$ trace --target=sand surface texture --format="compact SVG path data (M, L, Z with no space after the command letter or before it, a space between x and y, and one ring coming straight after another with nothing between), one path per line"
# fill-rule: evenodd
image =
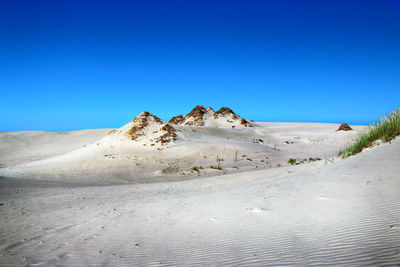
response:
M259 123L255 130L265 140L262 144L250 143L255 132L239 131L244 137L240 143L255 160L260 145L264 147L272 167L257 168L247 159L236 172L206 178L207 174L179 176L181 181L150 183L137 183L170 176L155 175L140 179L138 173L124 180L122 175L113 177L113 172L98 178L87 175L85 167L81 179L77 176L70 178L58 168L49 168L58 164L59 157L69 157L79 146L89 146L108 131L100 130L65 133L65 139L54 133L0 133L2 174L4 178L0 178L0 266L265 266L272 265L301 266L326 265L339 266L398 265L400 261L400 139L365 150L360 154L343 160L331 156L355 137L356 132L335 132L337 125L332 124L270 123ZM199 128L202 135L194 149L209 153L212 145L204 141L214 130L216 135L221 134L221 129ZM36 154L33 148L40 147L44 139L61 144L47 153L43 150ZM287 158L322 157L320 161L289 165ZM162 151L190 149L188 139ZM160 168L153 162L151 168L150 174ZM144 150L135 154L138 158L148 153ZM213 138L217 141L231 143L218 136ZM107 185L106 181L126 184ZM273 150L275 142L280 150ZM43 167L41 177L38 165ZM80 171L77 164L75 176Z

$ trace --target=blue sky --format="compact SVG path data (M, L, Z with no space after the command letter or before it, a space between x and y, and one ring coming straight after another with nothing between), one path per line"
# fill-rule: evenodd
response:
M291 1L287 0L265 1L75 1L36 1L0 0L0 87L1 93L0 130L38 130L59 131L94 128L113 128L122 126L145 109L165 120L173 116L188 112L197 104L219 108L227 105L243 117L259 121L332 122L336 123L367 124L400 105L400 1L339 1Z

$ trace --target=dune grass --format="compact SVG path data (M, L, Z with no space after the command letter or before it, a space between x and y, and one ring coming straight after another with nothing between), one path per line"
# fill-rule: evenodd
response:
M354 155L360 152L365 148L370 147L374 141L378 140L382 140L384 142L388 142L400 135L400 108L397 108L389 114L380 119L377 123L374 123L361 132L353 144L352 144L347 148L339 153L340 156L345 157L349 156Z

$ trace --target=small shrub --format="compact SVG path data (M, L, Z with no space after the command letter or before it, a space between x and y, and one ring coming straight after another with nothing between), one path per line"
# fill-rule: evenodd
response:
M118 131L115 129L113 129L109 131L108 135L112 135L116 133Z
M195 166L191 168L193 171L197 171L197 172L201 169L197 166Z
M210 168L213 169L222 170L222 168L217 166L211 165Z
M189 170L194 171L195 171L199 173L200 173L200 169L202 169L202 166L195 166L193 167Z
M311 158L311 157L308 159L304 159L300 160L292 158L291 157L288 161L289 164L294 165L298 165L304 163L308 161L310 162L322 160L319 158Z
M250 158L247 158L248 161L254 161Z
M164 174L179 172L180 171L178 167L176 166L168 166L168 167L161 170L161 173Z

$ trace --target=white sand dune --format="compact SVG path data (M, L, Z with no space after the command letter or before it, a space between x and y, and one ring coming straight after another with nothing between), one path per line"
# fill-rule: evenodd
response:
M63 154L75 150L92 143L104 137L111 129L96 129L94 130L86 130L66 132L55 132L33 131L0 132L0 166L12 166L33 161L40 160Z
M137 142L125 136L131 127L130 122L114 134L107 136L108 130L91 130L63 133L33 132L0 132L0 170L0 176L30 179L55 180L96 183L147 182L161 181L166 179L177 180L252 170L286 165L289 158L307 159L312 158L326 159L334 155L354 138L364 126L353 126L356 131L336 132L338 124L296 123L255 123L253 128L221 128L198 126L175 125L177 140L162 146L155 141L160 135L160 128L164 125L160 122L149 126L147 136L140 136ZM219 165L223 169L217 170L209 167ZM190 169L194 167L201 167L198 172Z
M336 158L333 162L326 160L292 166L285 164L284 166L183 181L146 184L132 184L100 186L96 184L103 179L82 179L83 185L76 181L63 179L46 182L34 177L30 180L10 178L0 180L0 266L116 266L319 266L323 265L342 266L396 266L400 261L400 139L364 151L360 154L344 160ZM336 125L259 123L258 133L264 136L269 149L273 143L279 144L279 151L270 155L278 162L289 157L328 156L354 137L354 133L334 132ZM186 147L184 141L174 148L181 152L180 146ZM7 157L2 157L2 164L7 164ZM216 131L203 127L201 131ZM204 137L197 136L201 145ZM198 151L205 148L199 144ZM293 140L293 144L283 143Z

